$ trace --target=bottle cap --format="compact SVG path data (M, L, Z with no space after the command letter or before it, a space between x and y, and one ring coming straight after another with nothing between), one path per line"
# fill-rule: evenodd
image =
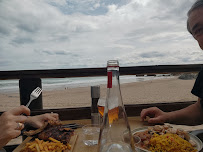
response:
M107 63L107 67L119 67L119 63L118 60L109 60Z

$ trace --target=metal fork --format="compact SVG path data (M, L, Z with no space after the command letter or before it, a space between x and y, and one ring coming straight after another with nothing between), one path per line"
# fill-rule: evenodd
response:
M35 89L34 89L30 95L30 99L28 103L27 102L26 107L28 107L33 100L38 98L42 91L42 89L38 87Z
M72 123L70 124L65 124L61 126L64 128L68 128L75 129L83 127L84 125L76 123Z

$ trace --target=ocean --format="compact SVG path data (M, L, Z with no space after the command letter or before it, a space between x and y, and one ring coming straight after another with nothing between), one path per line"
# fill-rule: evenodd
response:
M106 84L107 82L107 77L105 76L102 76L98 77L87 77L69 78L48 78L42 79L42 89L45 90L58 90L67 88L71 88L84 87L97 85ZM153 80L158 79L168 78L172 78L174 76L166 75L148 76L139 76L139 77L135 75L129 75L125 76L120 76L120 82L121 84L126 83L136 82ZM19 92L19 80L0 80L0 92L2 93L7 92L11 92L16 93L14 92Z

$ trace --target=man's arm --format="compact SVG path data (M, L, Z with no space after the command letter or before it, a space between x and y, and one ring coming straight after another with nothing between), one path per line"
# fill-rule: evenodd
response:
M144 108L141 112L141 118L143 121L149 116L148 122L153 124L162 123L166 123L164 122L177 124L194 125L203 124L203 111L201 106L200 99L197 99L199 100L195 103L183 109L175 111L169 112L165 112L156 107L152 107L145 109Z
M201 100L203 99L198 98L198 101L196 103L189 106L183 109L171 112L166 113L167 117L167 122L171 123L180 124L194 125L201 124L203 123L203 111L200 103L200 99Z

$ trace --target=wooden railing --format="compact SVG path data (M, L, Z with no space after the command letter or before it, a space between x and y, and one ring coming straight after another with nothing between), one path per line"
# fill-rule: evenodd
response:
M9 71L0 71L0 80L16 79L29 78L57 78L76 77L80 77L101 76L106 76L106 68L79 68L77 69L60 69L40 70L29 70ZM183 65L164 65L144 66L123 67L120 67L120 75L135 75L140 76L145 75L149 75L164 74L169 73L174 74L186 72L196 72L200 71L203 66L203 64L187 64Z

